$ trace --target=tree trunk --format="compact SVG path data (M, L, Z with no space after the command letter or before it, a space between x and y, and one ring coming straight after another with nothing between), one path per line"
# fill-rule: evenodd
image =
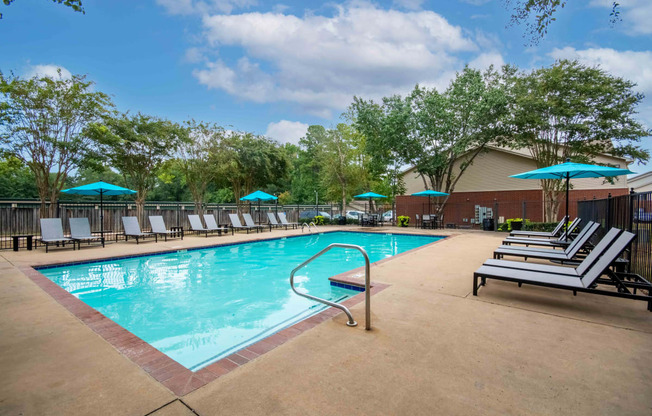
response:
M549 179L541 180L541 185L543 190L544 202L544 222L557 222L559 212L561 191L560 188L560 183L564 181Z
M135 200L136 210L136 215L140 224L142 225L146 223L145 221L144 214L145 197L140 195L140 191L137 195L138 195Z
M53 191L50 195L49 216L49 218L56 218L57 216L57 209L58 193L57 191Z
M196 212L200 217L203 216L204 211L203 208L203 201L195 199L194 203Z

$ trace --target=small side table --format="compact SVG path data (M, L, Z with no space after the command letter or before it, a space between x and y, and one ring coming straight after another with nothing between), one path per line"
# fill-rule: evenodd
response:
M25 234L26 235L13 235L12 238L13 247L13 251L18 251L19 249L19 242L20 238L25 238L26 240L26 246L27 250L32 250L33 246L33 235L29 235Z
M172 226L171 228L170 226L170 231L173 233L175 237L180 236L183 241L184 234L184 230L183 226Z

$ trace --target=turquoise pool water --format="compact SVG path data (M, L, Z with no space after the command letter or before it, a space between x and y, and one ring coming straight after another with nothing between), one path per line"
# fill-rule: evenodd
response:
M436 241L443 237L395 235L348 232L335 232L153 255L39 269L41 273L90 306L191 370L197 370L230 354L322 310L325 306L294 294L289 287L289 275L292 269L331 243L345 243L361 245L367 251L372 262ZM343 300L360 292L330 285L328 277L365 265L361 254L354 250L334 249L299 271L295 278L297 290L334 301Z

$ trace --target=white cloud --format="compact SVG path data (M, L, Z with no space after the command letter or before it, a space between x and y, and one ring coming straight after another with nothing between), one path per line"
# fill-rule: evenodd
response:
M577 50L571 47L567 47L562 49L554 49L549 55L556 59L575 59L584 64L594 66L598 66L612 75L618 76L638 84L633 90L643 93L648 96L652 95L652 51L619 51L608 48L593 48L582 50ZM648 128L652 128L652 106L645 101L637 108L638 114L637 118Z
M225 13L229 14L237 9L248 8L257 5L257 0L156 0L156 3L165 8L168 13L176 15L202 14L213 13Z
M606 71L612 74L634 82L637 84L636 90L648 94L652 94L652 51L619 51L608 48L592 48L581 50L577 50L571 47L566 47L562 49L555 48L549 55L555 59L573 59L590 66L599 66Z
M420 10L424 1L425 0L393 0L393 6L406 9L409 10Z
M44 65L32 65L27 72L25 76L28 78L31 78L36 76L41 77L49 77L55 79L70 79L72 76L71 72L64 67L53 64L46 64ZM59 76L59 69L61 73Z
M307 134L308 124L294 121L280 120L282 121L269 123L266 131L265 136L275 139L282 143L289 143L298 144L300 138L304 137Z
M197 63L202 62L205 58L203 52L201 48L193 47L192 47L188 49L187 48L184 58L185 61L191 63Z
M462 1L463 3L472 4L470 5L480 6L485 4L491 1L492 0L459 0Z
M253 13L204 16L204 34L207 44L214 48L227 47L241 47L244 55L234 63L221 60L210 62L193 73L200 83L210 88L221 89L236 97L256 102L286 101L296 103L309 113L329 118L334 110L340 111L350 104L353 95L374 98L408 91L416 84L440 84L463 65L463 60L456 57L458 53L478 53L478 46L460 27L449 24L443 17L431 11L407 12L380 9L370 3L356 2L337 7L333 16L308 15L301 17L276 13ZM488 58L481 53L478 60Z
M493 65L495 70L499 70L505 63L501 54L497 52L489 52L481 54L468 63L470 67L478 70L483 71Z
M648 0L630 0L618 4L618 8L622 21L616 24L616 29L622 30L626 33L633 36L644 35L648 35L652 34L652 26L650 23L652 20L652 1ZM614 0L592 0L590 6L613 9Z

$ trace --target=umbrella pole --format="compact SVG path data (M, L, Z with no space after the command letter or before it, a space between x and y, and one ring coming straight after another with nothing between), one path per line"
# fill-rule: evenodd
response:
M569 216L568 218L569 204L569 172L567 172L566 175L566 203L565 224L565 236L564 241L568 241L568 224Z
M100 191L100 218L101 238L102 246L105 247L105 243L103 231L103 191Z

